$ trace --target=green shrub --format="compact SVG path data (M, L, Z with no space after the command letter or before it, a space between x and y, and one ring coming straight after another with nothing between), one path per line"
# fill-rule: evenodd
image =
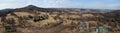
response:
M41 21L49 18L46 16L35 16L33 20L35 22Z
M28 14L28 18L33 19L33 16L29 15Z

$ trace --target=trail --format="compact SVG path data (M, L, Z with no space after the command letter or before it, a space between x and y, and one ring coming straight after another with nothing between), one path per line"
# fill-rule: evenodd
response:
M67 27L61 24L59 25L58 25L54 27L47 29L42 29L37 31L36 33L40 32L43 33L60 33L63 29L67 28Z

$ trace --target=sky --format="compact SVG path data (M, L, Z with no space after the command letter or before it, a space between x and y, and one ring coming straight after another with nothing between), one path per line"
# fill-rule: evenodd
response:
M24 7L29 5L33 5L44 8L83 8L96 9L120 9L120 0L0 0L0 9L13 8L19 8Z

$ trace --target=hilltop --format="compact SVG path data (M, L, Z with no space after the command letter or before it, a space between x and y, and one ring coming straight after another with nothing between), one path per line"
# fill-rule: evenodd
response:
M0 20L1 20L0 23L0 30L1 28L0 32L6 32L10 33L8 32L24 33L67 33L65 32L69 33L73 33L80 32L78 33L85 32L85 31L86 30L82 29L84 31L78 31L78 28L81 23L88 22L89 26L90 27L94 27L98 28L96 27L103 25L107 25L115 28L120 27L119 25L120 23L119 17L120 18L119 12L120 10L113 11L105 10L101 10L87 9L83 9L67 8L42 8L32 5L27 6L22 8L11 9L4 13L5 14L0 14L1 15ZM90 32L92 33L95 32L94 28L93 30L92 28ZM6 30L3 30L4 29Z

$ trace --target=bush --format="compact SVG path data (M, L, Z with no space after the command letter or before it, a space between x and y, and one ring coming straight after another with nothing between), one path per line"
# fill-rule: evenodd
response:
M5 26L6 33L7 32L16 32L16 29L14 27L10 26Z
M15 20L12 18L10 18L6 20L6 23L9 24L15 24Z
M28 14L28 18L33 19L33 16L29 15Z
M36 17L35 17L33 21L35 22L40 21L40 19Z
M36 22L41 21L49 18L46 16L35 16L33 21Z

